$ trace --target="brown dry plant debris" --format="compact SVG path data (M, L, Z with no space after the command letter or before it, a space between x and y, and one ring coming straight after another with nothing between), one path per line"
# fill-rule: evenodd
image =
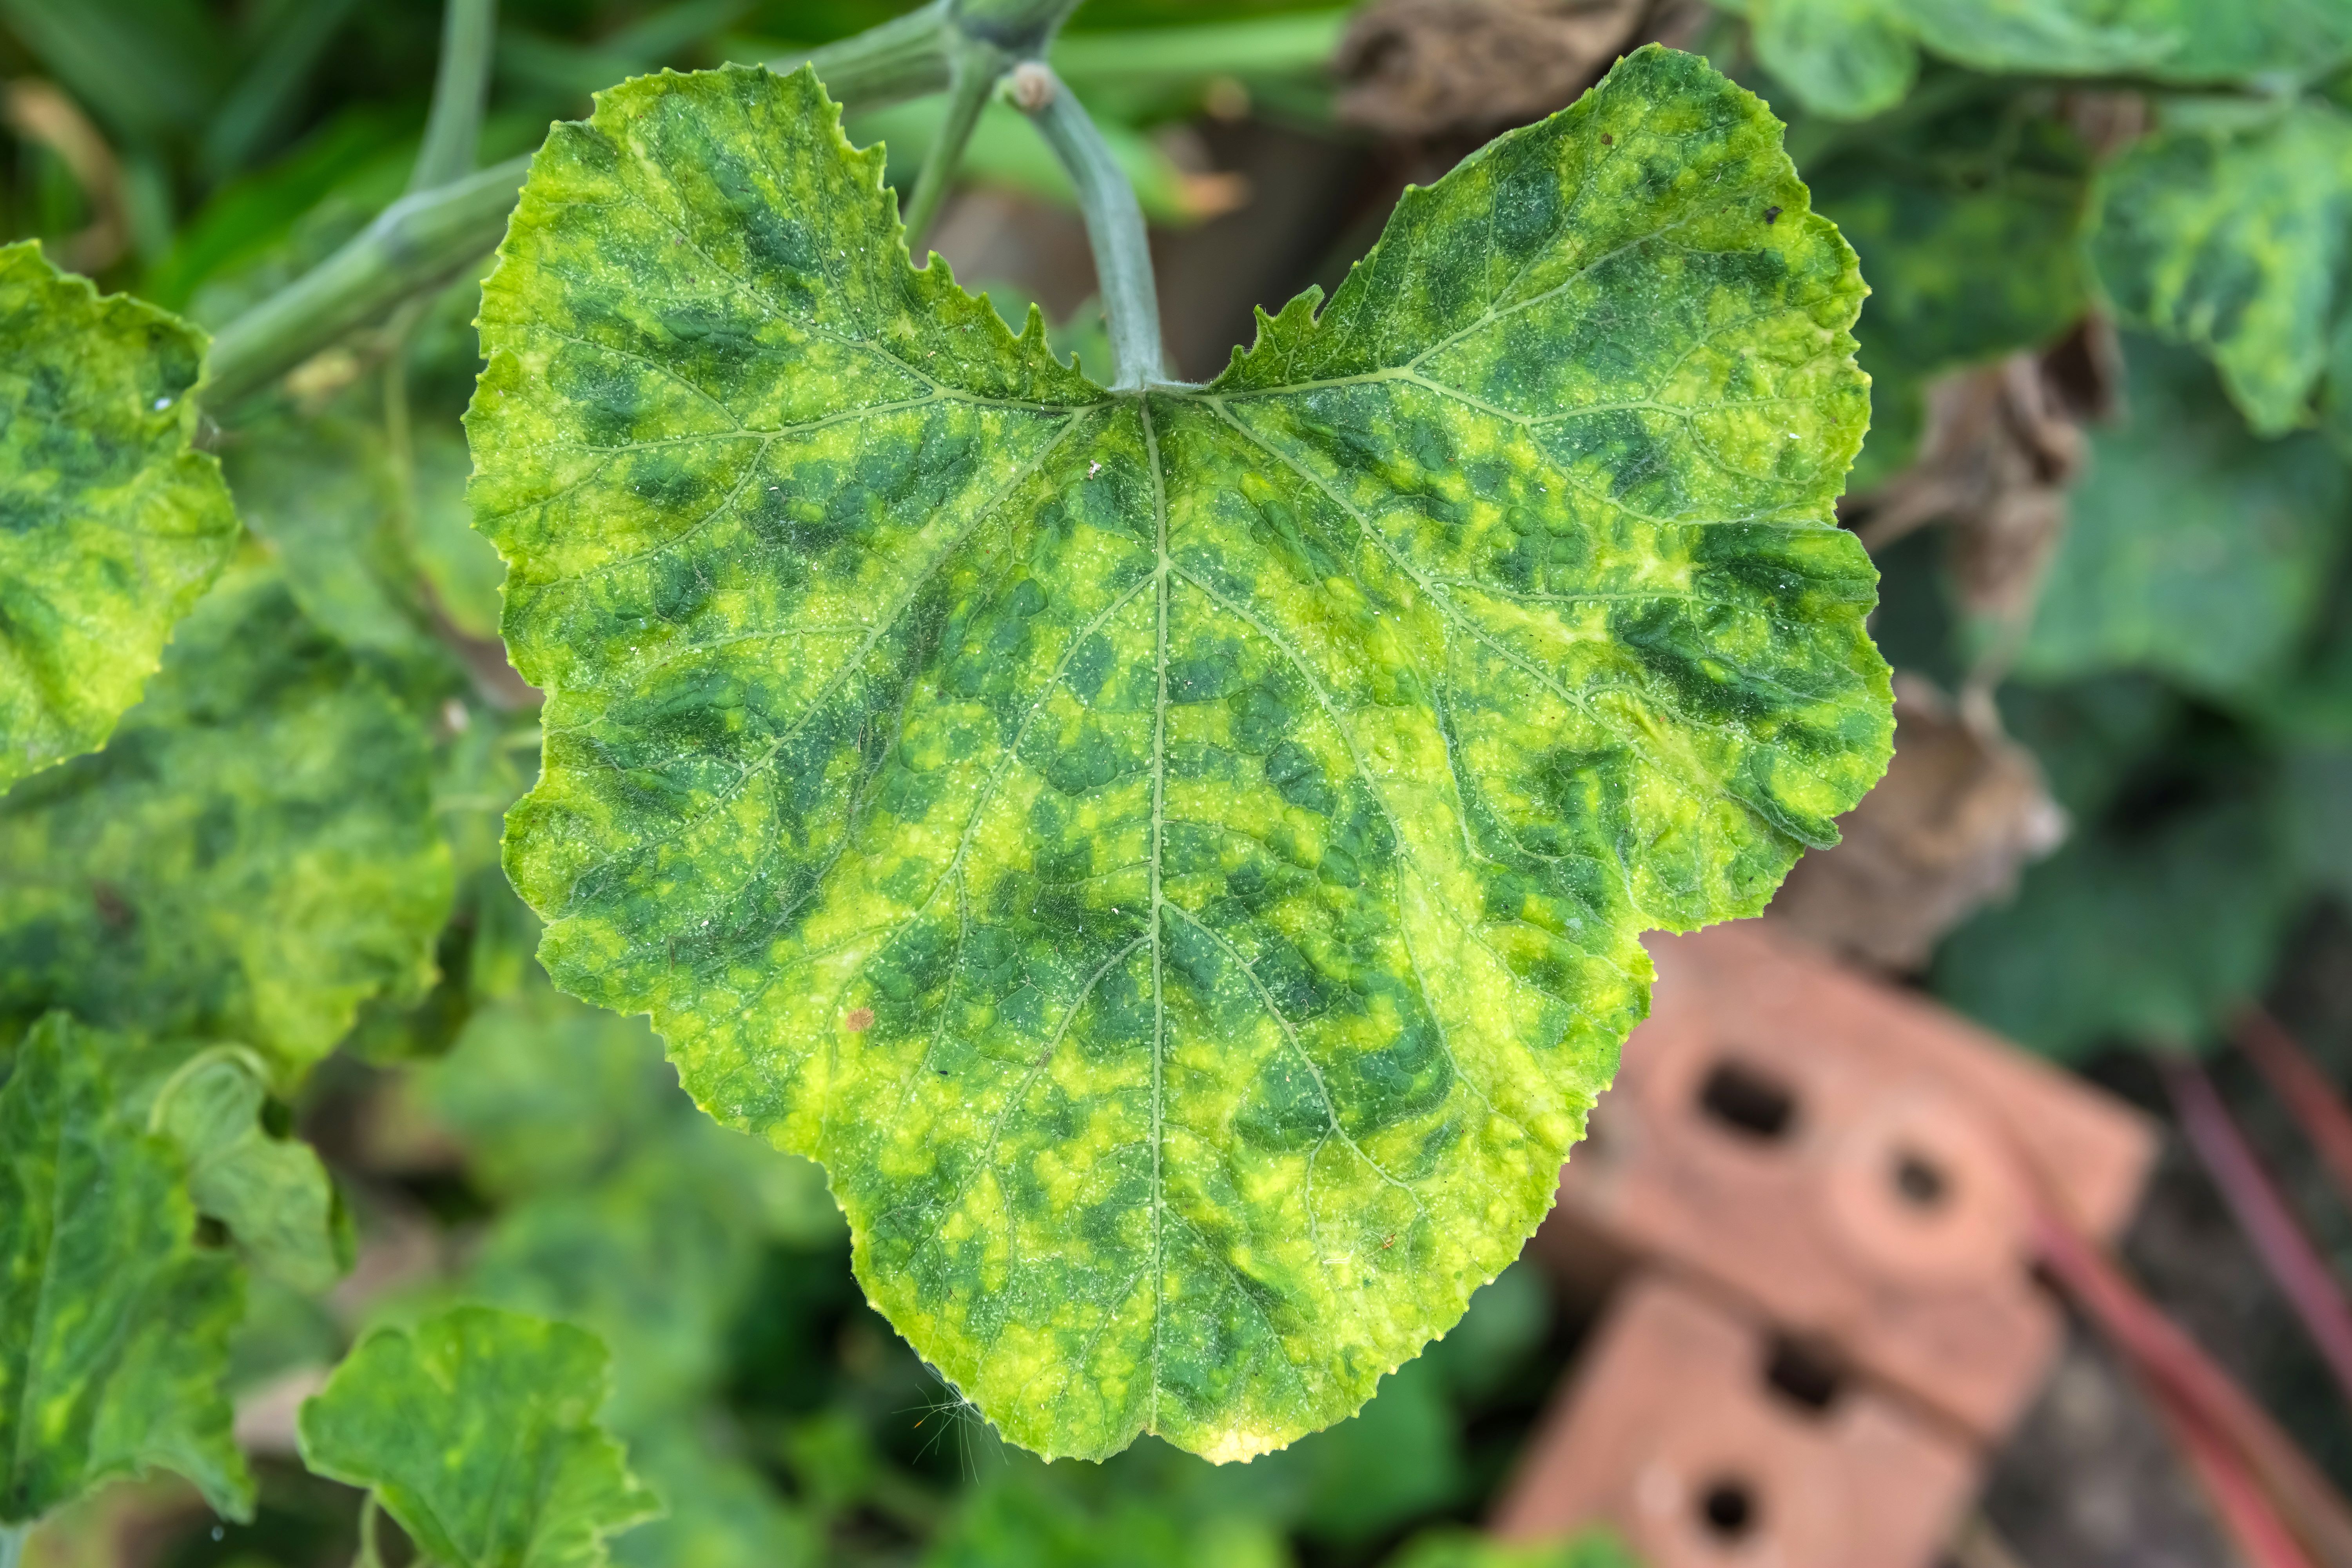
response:
M2067 489L2081 470L2086 449L2083 421L2104 416L2113 393L2112 347L2104 326L2088 323L2050 351L2016 353L1994 363L1951 374L1928 388L1927 428L1915 463L1866 500L1856 531L1874 553L1920 527L1940 521L1953 530L1952 567L1963 605L1973 614L2013 619L2030 609L2042 573L2064 527Z
M1334 66L1344 86L1337 106L1342 121L1384 135L1412 138L1486 132L1534 120L1569 102L1624 49L1645 17L1644 0L1378 0L1355 16L1339 46Z
M2021 867L2056 847L2067 826L2032 755L2000 732L1987 704L1956 707L1923 678L1901 672L1895 676L1895 752L1885 780L1840 822L1843 840L1831 850L1809 852L1792 870L1769 910L1821 945L1874 965L1903 971L1922 966L1942 935L1984 903L2013 893Z

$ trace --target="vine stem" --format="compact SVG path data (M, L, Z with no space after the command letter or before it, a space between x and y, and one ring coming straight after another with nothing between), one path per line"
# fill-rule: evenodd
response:
M497 0L446 0L439 59L427 124L407 187L411 193L438 187L474 170L479 136L487 101L495 43Z
M879 108L947 89L950 84L950 0L934 0L929 5L847 38L820 47L804 56L781 58L768 63L779 74L788 74L804 65L812 65L835 101L862 108Z
M993 45L955 36L950 64L951 83L947 114L937 138L927 152L903 218L908 247L919 256L919 245L934 221L951 184L954 172L985 108L1012 61Z
M467 130L464 97L443 92L441 85L488 68L494 8L478 0L451 0L434 118L408 193L317 268L227 324L213 341L203 396L209 411L224 412L355 329L379 320L405 300L438 288L499 243L531 160L529 153L460 177L449 177L450 164L436 149L471 142L480 122L478 107ZM949 86L951 0L935 0L924 8L807 56L835 100L850 108L879 107ZM1051 0L1058 16L1072 8L1076 0ZM803 62L778 61L787 70ZM437 173L446 183L426 184Z
M1136 195L1091 118L1064 83L1042 62L1031 61L1017 68L1013 93L1067 171L1075 185L1094 259L1114 358L1114 390L1133 391L1167 383L1154 272L1143 218Z
M392 204L366 229L303 277L229 323L213 341L205 398L216 410L250 395L352 331L367 324L414 295L439 287L499 243L530 161L525 154L433 189L416 192Z

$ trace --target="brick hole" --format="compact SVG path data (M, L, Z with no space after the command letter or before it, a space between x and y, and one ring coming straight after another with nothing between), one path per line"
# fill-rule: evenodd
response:
M1750 1484L1735 1475L1716 1479L1704 1489L1698 1500L1698 1518L1709 1533L1721 1542L1733 1542L1745 1539L1756 1527L1760 1512Z
M1719 1060L1703 1082L1698 1098L1699 1108L1725 1127L1759 1142L1777 1142L1788 1134L1795 1121L1796 1102L1793 1093L1780 1080L1738 1060Z
M1907 1205L1925 1213L1942 1208L1949 1197L1951 1183L1941 1164L1910 1149L1899 1149L1891 1165L1890 1177L1895 1191Z
M1780 1335L1772 1342L1764 1367L1764 1382L1776 1394L1811 1415L1826 1415L1835 1405L1843 1390L1845 1375L1835 1359L1822 1348L1794 1338Z

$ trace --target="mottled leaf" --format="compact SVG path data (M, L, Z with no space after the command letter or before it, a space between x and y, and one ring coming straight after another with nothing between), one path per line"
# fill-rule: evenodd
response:
M2132 667L2162 672L2191 689L2243 702L2257 700L2280 679L2310 628L2333 563L2352 536L2352 476L2316 435L2300 434L2268 442L2250 434L2195 354L2134 337L2127 341L2124 423L2093 429L2089 470L2070 494L2070 526L2046 576L2019 673L2047 679Z
M1067 174L1051 151L1010 103L991 102L975 126L960 166L961 178L1068 207L1076 200ZM1147 217L1156 224L1181 226L1203 217L1195 186L1161 142L1130 126L1106 120L1102 127L1112 157L1128 178ZM935 97L856 113L847 127L856 142L882 146L899 188L908 190L946 116L946 100Z
M186 1476L221 1514L249 1519L253 1487L230 1435L230 1409L221 1388L242 1303L241 1279L229 1254L195 1246L196 1213L185 1190L185 1171L173 1148L123 1114L113 1071L120 1043L55 1014L37 1024L0 1063L0 1530L40 1517L106 1479L161 1468Z
M426 1320L411 1330L380 1329L365 1337L300 1413L299 1426L303 1462L319 1474L370 1489L425 1556L444 1568L593 1568L608 1562L604 1537L654 1515L658 1502L628 1473L622 1447L595 1422L608 1382L605 1352L594 1336L577 1328L480 1307L462 1307Z
M257 573L222 586L184 625L143 703L127 717L106 750L21 783L0 802L0 1032L60 1005L100 1024L168 1037L235 1040L253 1045L281 1076L298 1073L336 1044L369 996L420 991L429 979L432 941L449 907L449 862L429 809L431 752L421 726L339 647L305 621L275 578Z
M2311 422L2314 388L2326 364L2352 203L2352 116L2325 102L2303 99L2247 122L2242 113L2217 121L2176 112L2174 123L2131 146L2103 173L2097 184L2089 253L2099 280L2123 320L2198 347L2214 360L2232 397L2256 432L2273 436Z
M1748 9L1758 60L1807 107L1836 119L1864 119L1893 108L1909 90L1919 68L1916 37L1885 0L1752 0Z
M1748 0L1758 59L1811 110L1836 119L1861 119L1892 109L1908 89L1919 47L1978 71L2031 76L2137 76L2170 84L2316 81L2352 58L2352 10L2338 0Z
M31 241L0 247L0 790L25 774L99 746L153 672L171 630L227 561L241 531L214 458L190 449L205 335L169 314L123 295L100 297L87 280L56 271Z
M155 1089L146 1112L148 1127L173 1142L187 1164L189 1194L200 1212L222 1223L250 1266L299 1290L322 1293L339 1279L351 1260L332 1182L313 1149L298 1139L275 1137L262 1124L270 1076L268 1065L245 1047L214 1046L193 1052Z
M1976 103L1889 135L1862 139L1807 173L1815 203L1853 247L1874 289L1856 327L1859 364L1872 376L1872 425L1852 483L1864 489L1911 462L1923 430L1926 383L1943 372L2047 342L2080 318L2086 300L2079 245L2089 162L2072 136L2045 115L2029 116L2014 102L1995 115Z
M541 153L482 308L488 365L471 414L478 518L509 561L506 630L519 669L549 693L543 779L509 818L508 869L550 925L541 962L574 994L655 1017L690 1093L717 1116L823 1162L853 1226L859 1280L902 1333L1015 1440L1049 1453L1107 1454L1147 1430L1217 1458L1243 1458L1348 1415L1521 1248L1647 994L1640 931L1748 914L1885 765L1887 676L1863 631L1874 574L1829 510L1860 437L1866 395L1847 334L1862 292L1850 251L1809 207L1763 107L1692 57L1648 48L1568 111L1498 142L1399 207L1385 237L1327 306L1298 299L1210 386L1107 395L905 251L877 155L850 151L814 79L739 69L625 84Z

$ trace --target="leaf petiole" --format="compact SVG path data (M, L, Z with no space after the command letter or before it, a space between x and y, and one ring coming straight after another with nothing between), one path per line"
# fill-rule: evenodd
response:
M1154 273L1144 221L1134 190L1087 110L1048 67L1034 61L1024 64L1013 85L1016 98L1067 171L1076 190L1092 252L1114 357L1114 390L1130 391L1167 382Z
M925 156L903 217L908 248L919 257L919 247L948 193L957 166L982 114L1013 61L1001 47L986 40L971 38L951 30L950 93L946 120Z
M371 1489L365 1495L358 1523L359 1544L351 1568L383 1568L378 1535L378 1524L381 1510L377 1493Z

